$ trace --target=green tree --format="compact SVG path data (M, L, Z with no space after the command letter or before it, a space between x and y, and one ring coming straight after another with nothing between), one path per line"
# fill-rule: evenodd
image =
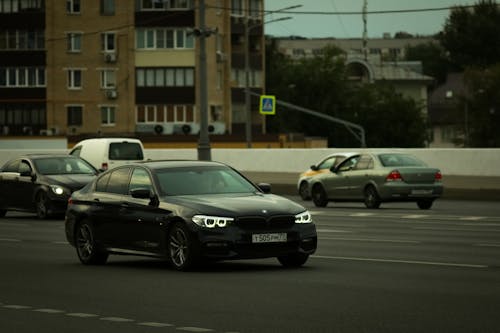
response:
M494 0L480 0L472 9L460 6L453 9L447 19L443 30L438 37L444 49L448 51L451 62L463 68L471 66L485 68L498 62L500 58L500 24L500 9Z
M468 135L468 141L466 144L473 147L500 147L500 141L500 63L487 69L468 69L464 75L467 88L470 93L469 96L463 98L461 106L462 110L467 110L467 125L464 121L464 130Z
M395 92L394 87L386 84L355 84L348 80L347 70L342 52L334 47L326 47L319 56L293 61L276 51L267 50L267 93L276 95L278 99L361 125L365 128L367 145L371 147L423 147L426 140L426 124L420 108L412 99L406 98ZM296 111L278 106L276 115L267 118L267 131L284 133L297 132L310 136L327 136L330 147L359 147L360 143L347 128L339 124Z
M432 42L433 41L425 43L406 47L405 59L409 61L421 61L423 68L423 74L430 76L436 79L436 84L441 84L446 81L447 73L456 69L452 65L449 61L444 48L440 45L438 41Z

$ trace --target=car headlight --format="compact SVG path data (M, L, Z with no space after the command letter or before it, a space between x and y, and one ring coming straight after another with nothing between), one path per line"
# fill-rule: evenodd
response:
M222 228L226 227L234 220L233 218L225 217L212 216L200 215L196 215L192 217L192 221L198 225L202 227L211 228L219 227Z
M58 195L60 195L64 194L65 190L64 188L58 185L50 185L50 187L53 192L54 193Z
M312 218L311 214L307 211L304 212L296 215L295 216L295 223L312 223Z

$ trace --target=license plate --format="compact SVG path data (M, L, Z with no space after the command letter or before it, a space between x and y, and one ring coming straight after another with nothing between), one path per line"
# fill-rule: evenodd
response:
M431 195L433 192L433 190L412 190L411 193L413 195Z
M287 234L285 233L268 233L264 234L253 234L252 237L252 243L262 243L281 242L286 242L287 240Z

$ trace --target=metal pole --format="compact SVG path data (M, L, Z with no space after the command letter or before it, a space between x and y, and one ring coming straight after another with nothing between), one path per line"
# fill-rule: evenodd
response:
M205 13L205 0L199 0L199 24L201 33L199 40L200 49L199 56L199 73L200 105L200 130L198 146L198 160L211 161L211 151L208 130L208 104L207 81L207 70L206 47L206 38Z
M252 132L251 134L252 126L251 101L250 96L250 79L249 48L249 27L248 12L245 16L244 34L245 46L244 55L245 77L245 107L246 117L245 128L246 142L247 148L252 148Z

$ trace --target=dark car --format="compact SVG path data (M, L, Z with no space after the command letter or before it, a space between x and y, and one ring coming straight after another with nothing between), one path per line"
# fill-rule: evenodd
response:
M72 192L80 189L94 179L98 173L96 169L83 159L74 156L64 155L54 155L41 154L37 155L25 155L8 161L0 170L0 216L4 216L8 210L35 212L40 220L51 216L64 215L67 207L67 202Z
M66 216L66 236L70 244L74 246L82 264L102 264L106 262L109 254L131 254L167 258L176 270L186 270L202 260L244 259L276 257L283 266L296 267L303 265L311 254L315 252L317 244L316 228L308 211L302 206L288 199L270 194L270 184L255 185L231 167L217 162L195 161L149 161L130 165L117 167L104 173L81 190L74 193L70 199Z
M351 155L338 165L333 167L326 172L312 176L309 182L311 189L311 194L314 204L319 207L324 207L331 201L363 201L367 208L378 208L382 202L394 202L398 201L415 202L420 209L428 209L432 207L434 201L440 197L443 192L442 175L439 169L427 166L424 162L409 154L393 152L377 152Z

